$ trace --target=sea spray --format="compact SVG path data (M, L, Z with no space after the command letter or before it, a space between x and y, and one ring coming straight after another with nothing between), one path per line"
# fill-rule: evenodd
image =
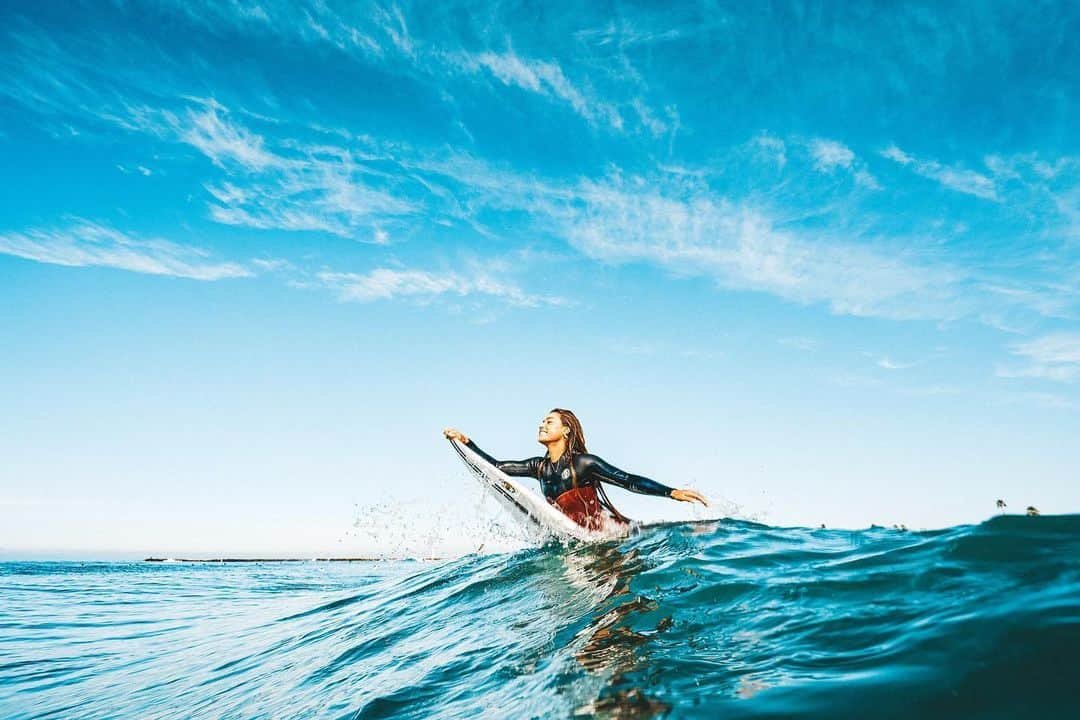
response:
M476 491L471 503L442 504L425 499L389 500L379 503L355 506L353 523L346 533L348 546L365 556L386 559L446 559L474 553L488 554L514 552L533 544L524 529L503 513L490 498Z

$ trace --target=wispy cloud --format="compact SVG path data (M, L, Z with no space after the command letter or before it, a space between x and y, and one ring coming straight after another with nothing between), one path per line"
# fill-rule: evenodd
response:
M971 170L945 165L935 160L916 158L893 145L881 152L882 156L907 167L918 175L935 181L944 186L956 191L989 200L999 201L998 190L992 178Z
M876 364L880 368L888 370L903 370L915 367L918 363L908 362L901 362L895 361L886 356L877 359Z
M0 234L0 252L34 261L73 267L86 266L106 267L142 273L205 280L248 277L254 273L240 264L214 261L206 250L158 239L141 239L105 226L77 219L70 227L56 229L34 229L22 232Z
M720 288L766 292L799 303L821 303L837 314L945 320L974 315L988 322L1025 328L1012 317L1020 313L1065 316L1075 308L1080 265L1070 269L1053 257L1019 258L987 272L978 267L979 255L954 253L942 237L890 221L870 224L849 182L826 182L821 173L851 177L860 188L880 188L864 158L840 139L780 138L761 131L750 144L720 149L699 167L678 158L630 173L613 165L590 176L537 177L495 160L487 161L451 146L422 146L345 131L330 136L314 124L271 118L222 101L153 89L118 70L119 79L105 78L71 50L28 31L12 56L0 62L31 83L0 79L0 92L10 89L18 103L37 112L80 114L195 151L206 160L202 181L208 218L221 224L262 229L324 232L376 245L403 242L431 228L460 228L492 241L531 234L558 240L588 257L604 263L648 263L678 276L711 278ZM416 35L407 15L390 6L372 20L382 53L415 54L415 68L452 57L452 67L429 72L466 74L543 95L600 125L635 118L658 133L664 121L640 100L642 86L617 101L602 98L572 58L549 60L518 54L507 38L501 50L435 49ZM981 197L1010 197L1006 177L1059 182L1051 200L1065 218L1076 201L1066 186L1071 166L1061 160L1009 156L987 161L992 177L917 158L893 146L882 154L892 162ZM305 42L336 42L356 19L317 4L310 7ZM276 5L248 5L222 9L245 27L259 27L286 11ZM759 174L745 174L715 168L751 154ZM1019 264L1031 271L1023 279L1007 280ZM762 158L769 162L769 183L761 182ZM198 12L212 15L220 11L200 4Z
M605 124L617 130L623 129L624 123L623 118L615 105L588 95L568 79L559 63L553 61L522 58L511 49L504 52L459 53L447 56L450 62L460 70L470 73L485 71L505 85L517 87L538 94L557 98L571 107L574 111L592 124ZM656 122L651 113L638 98L636 110L647 126Z
M370 302L382 300L403 299L426 303L444 295L461 297L479 295L496 298L510 305L521 307L556 306L568 304L563 298L528 294L514 284L483 274L467 276L456 272L439 272L411 269L379 268L366 273L321 272L316 276L325 286L334 290L341 301Z
M151 169L141 165L138 165L133 168L129 168L121 164L116 164L117 171L118 170L125 175L137 172L145 177L153 176L153 172Z
M1080 379L1080 333L1062 332L1045 335L1027 342L1014 344L1011 348L1013 354L1028 361L1027 365L1016 367L998 367L997 375L1001 377L1023 377L1036 378L1068 383Z
M766 133L762 133L753 138L752 143L758 153L763 157L775 162L778 167L783 169L787 162L787 148L786 143L782 139Z
M186 120L180 121L167 114L165 115L178 133L179 139L197 149L219 166L224 167L225 163L232 162L249 171L259 171L272 167L278 167L283 164L280 158L265 149L265 142L262 137L226 119L226 109L214 100L201 100L204 109L191 109L186 112Z
M370 6L362 6L370 26L361 27L331 4L324 2L304 3L282 2L246 2L242 0L229 0L225 2L182 2L178 1L164 3L165 7L180 14L211 32L218 33L229 30L280 38L311 44L324 44L348 54L354 54L359 57L380 57L394 46L393 39L383 33L394 28L385 22L386 11L373 12Z
M562 239L587 256L608 263L648 262L681 276L711 277L721 288L767 292L802 303L824 303L836 314L948 320L978 312L979 299L972 299L970 272L948 263L934 249L853 228L802 227L767 204L738 200L712 189L708 173L692 168L645 177L624 175L616 170L606 177L565 182L537 178L489 163L457 150L418 150L405 143L358 137L298 140L279 133L264 135L250 127L262 121L246 113L233 112L215 100L187 98L184 107L167 111L128 103L118 125L197 149L222 175L206 184L209 217L219 223L263 229L320 231L379 245L414 231L417 224L461 222L487 237L494 236L480 221L499 213L511 213L527 227ZM808 155L799 150L798 160L834 169L857 170L862 166L854 152L836 141L821 140ZM1063 291L1034 292L1030 287L1006 297L1010 305L1050 307ZM788 144L777 138L759 134L755 148L790 162Z
M506 211L525 215L535 228L562 239L589 257L608 263L648 263L668 270L677 276L714 278L720 287L768 292L798 302L827 304L835 314L949 320L970 316L987 322L1003 313L1016 316L1069 307L1069 284L1008 281L1006 273L951 261L935 237L884 233L862 223L844 221L858 216L858 207L849 202L837 204L835 220L823 222L819 214L809 214L810 223L784 207L786 198L757 203L732 198L713 189L713 176L705 168L663 166L651 176L627 175L616 170L606 177L561 183L516 173L458 152L439 160L418 160L415 166L430 179L438 178L470 213ZM762 151L790 153L785 141L760 134L748 149L753 157ZM787 163L807 162L805 170L816 172L800 143ZM1007 287L1007 283L1024 290L1005 294L988 289ZM860 167L857 156L851 167Z
M822 172L832 172L838 168L850 169L855 159L855 153L842 143L832 140L817 138L810 143L810 151L814 160L815 168Z
M278 258L257 258L251 260L251 264L261 270L269 272L279 272L291 269L293 268L293 264L286 260Z
M614 179L607 182L584 181L576 192L577 208L567 216L561 230L573 245L591 258L610 263L649 262L682 276L707 276L728 289L766 291L797 302L825 302L835 314L898 317L956 316L955 286L963 276L945 265L924 263L916 256L888 249L850 243L821 234L817 235L778 227L764 210L716 196L704 188L685 184L665 191Z
M197 106L181 114L144 112L141 116L155 134L170 136L195 148L225 172L229 180L207 183L206 190L214 199L209 208L210 218L222 224L295 231L321 231L376 244L387 244L390 235L377 224L390 218L418 213L421 207L393 190L408 178L374 169L369 155L337 146L277 141L274 146L236 120L221 104L208 100L193 99Z
M450 29L443 24L435 40L421 38L411 31L408 15L398 5L380 6L337 7L321 2L313 4L265 3L256 7L232 3L177 3L173 9L216 32L223 27L240 28L248 32L269 33L315 46L331 47L369 63L376 63L397 74L404 74L427 84L442 85L449 75L492 78L502 85L523 90L567 106L594 127L604 127L617 131L626 130L626 117L636 117L642 127L655 135L663 134L670 128L643 100L639 84L616 85L617 100L607 100L585 82L572 80L564 62L550 58L526 57L512 49L510 29L501 28L507 46L499 49L470 47L464 38L445 33ZM485 26L484 34L492 33L495 28Z
M855 171L853 176L857 184L865 188L872 190L881 190L882 186L875 176L865 169L859 169Z
M1039 157L1037 153L1021 153L1009 156L994 154L988 155L984 160L987 167L995 176L1011 180L1016 180L1026 183L1030 182L1029 178L1033 175L1038 181L1047 182L1053 181L1075 166L1078 158L1072 157L1060 157L1051 162Z
M1012 280L1011 286L992 282L983 284L982 289L992 296L995 296L1013 305L1027 308L1044 317L1067 317L1070 305L1068 288L1057 287L1037 281L1029 281L1025 287Z
M881 190L881 185L851 149L839 141L822 138L815 138L808 143L807 147L815 170L821 173L833 174L839 170L847 171L859 186L873 190Z

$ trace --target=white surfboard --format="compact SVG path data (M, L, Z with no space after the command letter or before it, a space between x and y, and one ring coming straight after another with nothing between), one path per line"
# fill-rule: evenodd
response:
M562 542L573 541L591 542L615 539L628 535L629 529L626 525L612 523L610 530L600 531L590 531L576 523L556 507L547 502L541 495L514 478L501 471L469 448L456 440L450 440L452 445L470 471L513 517L541 540L553 538Z

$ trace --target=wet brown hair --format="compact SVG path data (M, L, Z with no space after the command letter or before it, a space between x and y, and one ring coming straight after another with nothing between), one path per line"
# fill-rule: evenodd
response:
M583 454L588 453L583 430L580 422L575 414L571 410L560 408L554 408L549 412L558 414L563 424L568 427L570 431L567 437L567 452L569 456L569 465L572 481L572 487L577 488L577 482L573 459L575 454ZM595 486L601 504L605 507L619 520L626 523L631 521L626 517L616 509L608 498L600 482L596 482ZM538 480L542 471L538 467Z
M569 464L573 487L577 487L576 473L573 461L574 455L587 453L584 433L580 422L576 415L570 410L561 408L553 408L550 412L558 415L562 423L569 428L569 434L566 439Z
M588 452L586 446L584 433L580 422L574 413L570 410L559 408L553 408L550 413L558 414L562 423L568 427L570 431L567 441L567 447L571 454L579 454Z

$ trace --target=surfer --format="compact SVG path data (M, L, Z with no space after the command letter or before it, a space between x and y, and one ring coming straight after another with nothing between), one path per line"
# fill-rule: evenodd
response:
M704 496L693 490L671 488L648 478L623 471L587 451L582 427L574 412L557 407L545 416L539 427L538 442L546 446L547 454L519 461L498 461L479 448L470 438L454 428L445 428L444 437L461 442L508 475L538 478L545 498L579 524L591 530L601 529L605 521L605 509L616 523L630 522L609 501L600 483L606 482L636 493L668 497L681 501L708 504Z

